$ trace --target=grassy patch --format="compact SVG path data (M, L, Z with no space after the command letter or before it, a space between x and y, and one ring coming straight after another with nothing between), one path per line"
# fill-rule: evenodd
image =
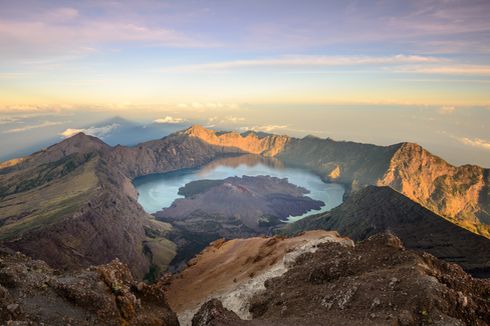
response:
M95 174L96 157L85 164L73 170L62 178L53 180L33 189L7 196L2 200L0 208L0 220L3 224L0 228L0 240L6 240L14 238L29 230L36 229L55 223L61 219L71 215L87 202L95 189L97 185L98 180Z

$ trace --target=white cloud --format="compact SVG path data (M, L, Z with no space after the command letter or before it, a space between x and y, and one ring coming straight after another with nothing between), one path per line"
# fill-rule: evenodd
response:
M393 71L396 71L394 72L413 73L429 74L452 75L490 75L490 65L477 65L447 64L445 65L430 65L422 66L418 65L399 67Z
M187 120L184 120L186 119L175 117L167 116L163 118L159 118L153 121L156 123L160 123L163 124L167 123L168 124L176 124L181 123Z
M228 116L222 120L223 124L224 122L237 123L245 121L245 119L244 117Z
M243 131L256 131L271 132L279 130L285 129L289 126L285 125L264 125L260 126L246 127L239 128Z
M116 123L100 127L94 127L78 129L74 128L68 128L59 134L65 138L68 138L73 136L81 132L85 133L85 134L94 136L99 138L103 138L111 132L119 127L120 127L120 125Z
M441 114L449 114L453 113L456 109L456 107L452 106L443 106L439 108L438 112Z
M239 108L239 105L234 103L211 102L205 102L193 101L195 102L185 103L181 103L177 104L178 109L179 108L186 109L190 108L191 109L234 109L232 110Z
M6 133L15 133L22 132L34 129L42 128L47 127L59 125L63 123L64 122L47 121L45 121L35 125L29 125L21 127L11 129L3 131L4 135Z
M436 63L447 62L447 59L428 56L406 55L384 56L335 56L291 55L274 58L270 58L247 60L238 60L199 64L178 66L165 68L160 71L165 72L188 72L211 71L220 71L240 68L285 66L348 66L371 65L415 64L426 63Z
M485 149L490 150L490 141L488 140L483 139L479 138L471 138L463 137L465 138L460 138L460 141L465 144L468 145Z

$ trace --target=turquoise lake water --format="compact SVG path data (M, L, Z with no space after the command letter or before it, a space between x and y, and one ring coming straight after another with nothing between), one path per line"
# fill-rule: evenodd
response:
M290 183L306 188L311 192L306 195L314 199L323 201L325 205L319 210L312 210L300 216L289 216L288 222L296 221L308 215L327 211L341 204L345 188L340 184L324 182L320 177L304 169L288 167L276 159L268 159L253 155L244 155L242 156L225 158L216 160L200 168L181 170L174 172L148 175L134 180L134 184L139 193L138 201L147 212L154 213L171 205L175 199L184 197L177 194L179 188L192 181L204 179L223 179L234 176L253 176L266 175L281 178L287 178Z

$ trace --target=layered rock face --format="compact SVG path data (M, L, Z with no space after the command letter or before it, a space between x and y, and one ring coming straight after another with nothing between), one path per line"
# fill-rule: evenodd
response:
M463 271L459 266L441 261L429 254L405 250L400 240L392 235L382 234L372 237L354 246L347 246L334 242L320 243L316 251L306 253L298 257L292 265L283 275L265 281L265 290L257 292L249 301L250 318L244 321L236 311L215 299L208 300L194 316L192 325L388 325L487 325L490 318L490 303L488 299L490 284L488 280L474 279Z
M490 198L489 187L490 183L489 170L477 166L467 165L459 167L454 167L440 158L429 153L417 144L405 143L397 151L390 161L390 165L384 176L376 183L380 185L388 185L404 194L408 197L435 212L447 218L454 223L477 233L490 237L490 209L489 202Z
M485 277L490 277L490 241L486 238L459 227L411 200L407 197L388 187L368 186L350 195L343 204L328 212L307 217L299 221L285 226L279 233L292 235L307 230L325 229L338 231L341 235L349 237L356 241L364 240L375 234L390 231L401 239L407 248L420 250L428 252L441 259L460 264L464 269L476 276Z
M4 249L0 249L0 320L8 324L23 325L154 325L170 326L178 324L176 316L167 305L161 282L151 285L135 282L127 266L116 260L106 265L92 267L73 273L61 273L48 267L43 261L33 260L19 253L14 253Z

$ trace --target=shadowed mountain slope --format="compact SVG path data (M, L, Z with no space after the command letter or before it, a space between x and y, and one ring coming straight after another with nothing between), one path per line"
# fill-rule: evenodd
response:
M388 231L393 233L401 239L407 248L420 250L428 252L439 258L452 262L458 263L469 272L479 276L490 277L490 240L455 225L392 189L387 187L368 186L350 195L343 204L326 213L310 216L286 226L278 232L288 234L294 234L308 230L322 229L327 230L334 230L357 241L366 239L371 236L378 233Z

